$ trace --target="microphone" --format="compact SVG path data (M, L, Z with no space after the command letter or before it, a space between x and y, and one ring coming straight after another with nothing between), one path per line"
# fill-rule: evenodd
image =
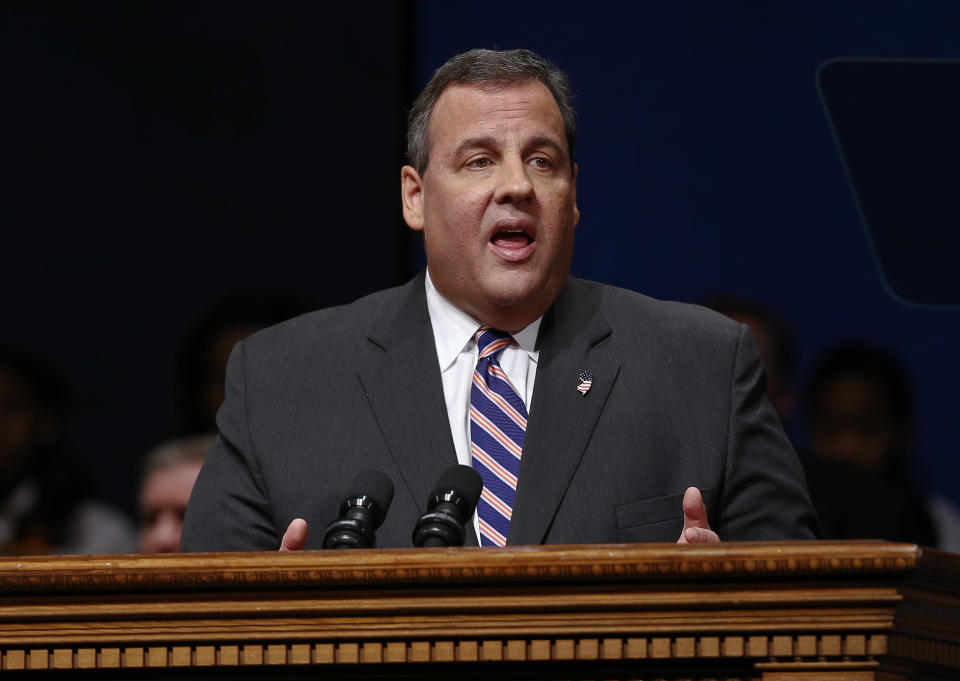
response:
M394 484L384 473L374 470L364 470L356 475L349 484L347 497L341 506L339 518L327 527L323 544L324 549L371 548L375 543L375 531L382 524L394 494Z
M464 524L472 517L483 487L481 476L471 467L459 464L447 469L440 478L428 501L427 512L419 518L413 533L413 542L415 547L432 546L463 546L465 536Z

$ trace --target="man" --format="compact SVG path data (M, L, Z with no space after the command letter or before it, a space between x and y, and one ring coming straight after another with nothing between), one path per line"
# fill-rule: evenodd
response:
M828 349L815 364L807 394L809 455L804 463L812 499L822 522L823 536L830 539L875 538L916 543L952 551L960 550L960 512L948 499L927 496L914 478L909 459L916 434L909 373L901 360L889 350L865 341L849 341Z
M324 525L335 518L350 479L361 469L380 469L397 484L393 505L377 534L378 546L406 546L440 472L458 460L499 477L488 485L467 544L513 544L791 538L814 537L816 524L797 459L764 395L762 366L747 328L696 307L666 303L568 276L579 213L576 202L575 125L566 77L533 52L475 50L451 59L439 69L411 109L408 139L411 164L401 170L403 214L410 228L424 232L428 271L402 287L374 294L350 305L306 315L260 333L238 345L230 359L226 402L218 417L220 436L200 475L187 513L182 544L185 551L321 547ZM491 417L484 396L502 410Z
M757 302L733 297L716 297L703 302L704 306L750 327L765 369L767 396L785 428L789 426L793 415L796 399L795 390L791 376L793 372L793 338L791 330L775 311Z
M140 532L140 553L163 553L178 552L183 520L191 492L206 455L214 443L214 435L201 435L166 442L150 451L145 457L138 501Z
M91 497L91 484L78 460L71 455L69 437L73 391L59 372L44 359L25 349L0 344L0 555L124 553L136 549L135 531L125 514Z

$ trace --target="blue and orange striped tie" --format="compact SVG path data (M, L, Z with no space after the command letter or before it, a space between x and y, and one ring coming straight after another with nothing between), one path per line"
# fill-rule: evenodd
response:
M527 419L527 411L523 401L500 366L497 356L514 341L507 333L482 327L475 335L479 352L478 362L473 376L471 392L470 421L472 463L483 480L483 491L477 507L481 546L502 546L506 544L515 497Z

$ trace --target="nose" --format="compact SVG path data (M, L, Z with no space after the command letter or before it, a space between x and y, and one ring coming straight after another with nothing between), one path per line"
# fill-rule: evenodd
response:
M182 521L171 514L162 514L153 525L146 529L143 540L141 550L145 553L172 553L179 552L179 544L182 527Z
M528 174L528 168L521 158L515 159L506 159L502 162L495 195L496 203L505 203L518 204L528 201L532 198L534 191L533 185Z

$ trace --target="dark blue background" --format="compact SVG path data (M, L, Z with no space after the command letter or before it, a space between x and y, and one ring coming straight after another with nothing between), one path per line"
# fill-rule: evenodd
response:
M578 241L574 273L666 298L696 301L720 292L758 299L780 310L796 329L800 352L797 376L802 381L818 351L844 338L865 337L899 351L915 377L919 435L915 461L922 482L960 503L960 464L954 455L960 312L903 306L888 295L877 269L813 82L817 66L830 57L960 57L960 3L943 1L573 3L569 1L460 3L402 0L377 6L315 3L72 2L66 0L0 6L0 148L0 288L3 292L0 341L29 347L64 370L81 398L74 433L79 454L95 468L111 501L132 507L139 455L175 431L172 407L176 343L204 308L229 289L260 287L306 292L320 304L339 303L403 280L423 261L401 220L398 192L404 110L437 66L451 55L475 47L527 47L546 55L570 73L580 114ZM943 249L958 252L958 236L943 234ZM791 433L802 441L802 422Z
M175 393L178 343L209 306L229 291L266 289L308 296L318 306L342 303L407 278L408 231L402 223L397 188L403 153L403 103L407 98L410 13L403 2L386 5L372 16L366 6L318 3L152 2L107 1L82 3L63 1L0 4L0 235L0 343L26 347L62 371L76 396L69 432L81 464L90 467L108 499L131 510L137 491L140 456L176 432Z
M759 300L779 310L795 329L799 348L798 378L802 383L816 354L831 344L852 337L865 337L897 351L913 373L919 423L915 462L919 477L931 488L960 502L960 466L955 455L960 311L905 306L888 295L859 216L814 83L817 66L831 57L960 57L960 5L951 2L858 0L845 2L547 2L420 3L417 24L418 87L448 56L474 47L529 48L555 61L570 74L579 110L578 197L582 214L573 269L576 274L666 298L695 301L720 292ZM960 238L957 230L943 236L942 247L960 253ZM802 422L796 422L791 434L803 443Z

